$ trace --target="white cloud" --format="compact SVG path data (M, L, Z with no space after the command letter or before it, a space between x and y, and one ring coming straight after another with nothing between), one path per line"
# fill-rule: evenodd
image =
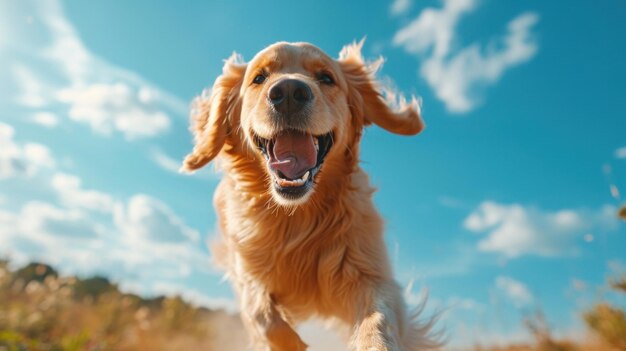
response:
M626 271L626 266L622 260L620 259L611 259L606 262L607 267L610 271L612 275L617 275L617 274L621 275L625 273Z
M2 29L4 29L0 24L0 49L2 49L6 44L8 37L7 33ZM0 17L0 23L2 23L3 18L1 14Z
M533 301L533 296L527 286L521 282L510 277L504 276L498 276L495 281L496 288L504 293L514 304L517 308L524 307L530 305Z
M157 242L173 243L186 241L199 242L199 236L198 232L190 228L181 221L165 204L158 200L145 195L135 195L129 201L125 208L120 207L116 208L115 215L115 221L117 225L127 236L144 240L148 239Z
M394 44L403 46L408 52L416 54L423 54L431 48L433 57L445 57L449 52L455 35L454 32L456 25L462 15L472 10L477 3L473 0L445 0L443 9L426 8L421 12L417 18L396 33L393 39Z
M390 10L391 14L396 15L400 15L405 13L410 9L411 5L412 5L411 0L394 0L390 8Z
M166 170L171 172L178 173L182 163L181 160L177 160L167 155L159 150L155 149L151 154L151 157L154 162L162 168Z
M82 212L72 209L64 209L45 203L33 201L28 203L23 207L19 216L19 227L22 232L29 234L32 238L43 239L50 238L67 237L76 238L85 237L92 238L101 235L103 231L103 227L99 225L95 225Z
M58 1L52 0L33 5L23 2L8 9L0 2L0 12L9 11L13 14L7 17L9 23L2 26L15 32L11 38L12 42L3 48L2 56L8 61L18 93L15 97L15 102L29 108L53 107L57 110L66 109L72 121L85 124L99 134L121 133L128 139L157 136L167 131L171 126L170 113L186 115L188 105L174 96L159 89L136 74L113 65L89 51L72 25L66 18ZM33 17L33 24L26 26L19 20L27 15ZM47 116L41 123L50 127L52 119Z
M49 101L50 89L44 85L36 73L31 70L28 66L18 63L13 66L13 70L14 78L17 83L20 94L16 97L17 102L26 106L34 108L45 106Z
M109 273L128 284L136 284L136 291L143 293L154 293L155 284L169 284L193 274L214 274L206 245L201 241L198 231L190 227L165 204L159 200L143 194L135 194L123 205L118 203L115 208L112 220L116 237L117 246L109 247L109 260L119 267ZM130 272L140 275L140 281L128 280Z
M458 297L454 296L449 299L447 305L454 309L467 310L474 311L479 310L484 308L484 306L475 300L470 298L462 297Z
M114 201L110 195L94 190L83 190L81 184L81 179L73 175L58 173L53 176L51 182L52 188L56 191L62 203L71 208L81 208L100 211L103 212L111 212L114 205Z
M28 142L24 144L23 149L22 149L25 160L29 163L38 167L46 167L50 168L54 167L55 163L51 156L49 149L45 146L41 144Z
M472 311L475 313L485 309L485 305L472 298L456 296L450 296L445 299L434 297L426 299L430 309L443 312L441 316L443 320L457 318L458 312L467 311ZM422 292L422 296L416 295L407 298L407 302L412 303L409 301L413 300L413 305L419 305L419 301L423 302L425 298L424 294Z
M82 42L77 32L65 17L61 5L58 1L48 1L42 8L41 12L36 14L40 19L52 37L52 43L45 52L46 56L52 58L54 62L61 66L70 80L77 85L83 85L88 84L88 79L92 72L96 63L97 57L92 55Z
M577 252L576 241L582 240L589 230L595 229L599 230L612 228L617 224L614 207L607 205L596 211L564 209L552 212L541 210L516 204L508 205L485 201L464 220L464 228L474 232L488 232L486 237L477 243L480 251L500 253L506 257L512 258L524 255L557 256Z
M58 117L54 114L50 112L41 111L35 113L32 118L33 122L42 126L50 128L56 127L58 125L59 121Z
M615 153L615 157L619 159L626 159L626 147L623 147L616 149L614 155Z
M524 13L509 22L506 36L497 40L492 39L485 50L477 43L473 43L463 48L454 50L457 24L463 16L474 9L478 0L444 0L443 9L425 8L415 20L397 32L393 39L393 43L404 48L407 52L425 57L419 72L434 90L438 98L443 101L449 111L457 113L467 112L476 107L479 97L477 91L498 81L506 70L529 60L536 54L538 47L531 33L531 29L538 21L538 15L534 13Z
M22 264L35 260L44 260L51 263L56 263L69 257L79 257L85 245L96 240L105 233L105 227L101 224L97 224L78 210L61 208L50 204L37 201L32 201L27 203L16 213L0 210L0 257L8 255L15 264ZM74 259L73 264L80 267L81 263Z
M151 106L150 101L142 97L142 90L134 90L129 85L121 83L115 84L93 84L86 86L76 86L61 90L58 94L59 100L66 103L70 106L69 115L71 119L90 125L93 130L99 133L108 135L115 130L121 132L129 139L133 139L139 137L154 136L162 133L170 127L169 117L155 106Z
M37 173L40 169L47 168L54 168L55 162L49 150L46 146L36 143L28 142L21 144L17 143L14 139L15 130L10 125L0 122L0 180L20 176L25 176L30 177Z
M463 208L464 206L464 202L454 197L444 195L439 197L438 196L437 202L442 206L447 208L456 209Z
M63 201L66 207L61 207L38 201L27 202L16 212L0 210L0 257L9 256L14 263L21 264L34 260L53 264L68 274L106 274L130 291L152 295L165 292L164 286L184 286L185 279L208 279L215 274L206 245L200 240L198 232L190 227L167 206L159 200L140 194L133 196L125 203L118 201L114 213L87 211L85 205L91 206L94 202L85 200L90 194L108 205L111 196L100 192L83 190L79 179L73 176L57 174L53 179L53 186L74 193ZM198 303L213 304L224 301L214 301L198 292L192 293L182 294Z

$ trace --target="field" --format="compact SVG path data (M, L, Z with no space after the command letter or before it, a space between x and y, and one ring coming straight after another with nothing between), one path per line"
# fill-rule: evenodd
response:
M0 261L0 351L30 350L35 351L176 350L246 350L246 340L238 317L226 313L193 306L176 296L146 298L121 292L116 285L101 277L81 278L60 276L52 267L34 262L19 269L11 270L7 261ZM523 322L532 333L535 340L530 343L487 348L474 345L467 350L482 351L575 351L626 350L626 315L623 309L599 301L592 310L580 312L589 330L589 341L554 340L540 313ZM626 294L626 277L607 282L614 289Z
M60 277L55 270L48 266L35 263L14 271L9 270L6 262L0 262L0 351L30 350L34 351L157 350L201 350L242 349L246 343L241 334L239 338L234 337L241 328L238 318L225 313L192 306L178 297L159 297L148 299L120 292L116 285L101 277L82 279L71 277Z

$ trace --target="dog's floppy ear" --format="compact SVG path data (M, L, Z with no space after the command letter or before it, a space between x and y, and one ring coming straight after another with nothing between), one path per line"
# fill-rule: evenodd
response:
M225 61L222 74L216 80L209 94L204 94L194 100L191 113L191 129L194 135L195 145L192 152L186 156L181 171L191 171L201 168L217 156L225 143L226 137L232 127L231 122L235 119L234 115L240 113L240 89L246 69L246 65L238 54L235 53Z
M375 74L384 60L380 59L370 64L366 64L361 54L361 49L365 40L344 46L340 53L338 61L348 84L350 99L355 100L350 102L352 113L358 118L362 118L363 125L375 124L393 133L404 135L415 135L422 131L425 126L420 115L420 105L414 96L409 103L401 97L397 103L398 107L395 111L390 106L396 99L392 91L383 91L374 78Z

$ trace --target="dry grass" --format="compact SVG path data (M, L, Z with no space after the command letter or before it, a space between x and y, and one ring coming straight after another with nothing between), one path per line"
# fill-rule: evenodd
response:
M553 337L541 314L536 315L531 319L525 321L525 325L534 337L534 342L527 344L509 345L502 347L492 347L488 348L476 347L474 351L615 351L626 351L626 312L622 309L601 301L589 310L582 313L582 318L587 326L589 334L585 341L558 340ZM619 293L626 293L626 276L609 279L608 286ZM617 217L626 220L626 204L617 211Z
M0 351L63 351L198 350L246 350L247 340L238 317L223 312L194 307L178 297L160 297L149 299L120 292L116 285L103 278L80 279L73 277L59 277L52 268L39 264L32 264L12 272L5 261L0 261ZM525 320L524 324L534 337L533 342L526 344L515 344L497 347L474 347L473 351L601 351L626 350L626 313L620 308L601 302L581 315L588 327L589 334L585 341L558 340L552 336L549 328L540 312ZM609 280L609 286L618 292L626 293L626 276Z
M540 312L525 321L525 325L534 337L534 342L529 344L511 345L500 347L483 348L477 347L474 351L619 351L626 351L626 314L624 310L601 301L588 311L583 312L582 317L589 330L589 334L585 341L558 340L553 337L548 326ZM626 293L626 276L609 279L609 287L620 293Z
M178 297L160 297L152 299L144 299L134 295L121 293L116 286L103 278L92 278L83 280L71 277L59 277L49 266L33 264L16 271L9 270L6 263L0 261L0 351L22 350L43 351L114 350L118 351L135 350L223 350L216 346L225 342L221 325L233 318L222 313L192 306Z

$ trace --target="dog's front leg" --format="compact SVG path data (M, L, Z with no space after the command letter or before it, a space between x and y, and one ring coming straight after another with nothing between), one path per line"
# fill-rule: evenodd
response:
M399 314L404 313L396 305L402 301L397 289L393 288L388 291L378 291L365 300L362 311L356 322L354 332L352 336L351 345L355 351L405 351L400 345L401 329L403 326L403 318Z
M289 324L284 320L270 294L262 289L252 286L247 286L242 292L241 297L242 307L242 318L245 323L247 328L254 339L256 346L260 349L274 351L302 351L306 350L307 346Z

